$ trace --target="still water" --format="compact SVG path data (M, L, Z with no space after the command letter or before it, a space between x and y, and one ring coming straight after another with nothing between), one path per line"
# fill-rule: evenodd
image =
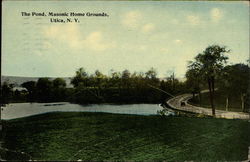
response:
M107 104L98 104L84 105L74 104L66 102L59 102L55 103L15 103L6 105L6 107L2 107L1 114L1 118L6 120L30 116L40 114L51 112L105 112L110 113L127 114L148 115L156 115L158 111L164 109L158 104L127 104L123 105Z

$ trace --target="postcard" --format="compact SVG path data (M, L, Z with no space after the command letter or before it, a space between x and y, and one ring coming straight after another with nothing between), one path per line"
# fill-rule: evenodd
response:
M1 81L1 128L0 161L9 161L148 161L248 161L250 157L250 140L249 136L250 126L250 106L249 11L249 1L84 1L6 0L2 2Z

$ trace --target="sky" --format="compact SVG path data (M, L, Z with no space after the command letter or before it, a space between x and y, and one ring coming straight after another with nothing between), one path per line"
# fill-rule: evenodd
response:
M229 57L228 64L245 63L249 56L249 2L190 2L138 1L134 2L128 1L122 1L118 2L110 1L86 1L82 2L78 1L71 2L63 1L49 2L51 1L3 1L2 22L2 75L15 76L40 77L70 77L74 75L76 70L81 67L85 68L87 72L92 73L98 69L103 73L109 75L111 69L115 71L122 71L127 69L131 72L146 72L152 67L156 69L159 77L168 77L173 71L177 77L184 77L187 69L188 61L192 61L197 54L205 50L207 46L217 44L226 47L232 51L226 55ZM62 13L66 12L85 13L107 13L107 17L93 17L83 16L70 18L78 18L79 23L56 23L50 22L50 18L60 18L64 19L67 17L35 16L22 16L20 12L47 12Z

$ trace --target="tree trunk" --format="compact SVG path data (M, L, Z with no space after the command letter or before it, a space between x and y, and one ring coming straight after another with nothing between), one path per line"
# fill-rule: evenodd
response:
M210 96L210 100L212 111L212 115L215 116L215 112L213 100L213 92L212 88L211 81L209 78L208 80L209 92Z
M241 93L241 104L242 112L244 112L244 94Z
M197 92L199 93L199 101L201 107L201 91Z
M212 82L211 81L212 87L212 96L213 104L212 111L214 117L215 115L215 110L214 101L215 87L215 80L213 76L211 80Z
M227 96L226 101L226 111L228 111L228 104L229 100Z
M173 71L173 81L172 82L173 86L172 84L173 88L173 94L175 90L175 82L174 84L175 80L175 75Z

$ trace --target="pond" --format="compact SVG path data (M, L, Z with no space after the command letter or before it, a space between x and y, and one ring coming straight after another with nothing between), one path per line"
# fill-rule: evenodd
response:
M82 105L65 102L58 102L56 103L15 103L9 104L4 107L2 107L1 114L1 118L5 120L18 118L30 116L40 114L51 112L105 112L110 113L127 114L148 115L156 115L158 110L159 111L163 109L159 104L127 104L123 105L109 104L98 104Z

